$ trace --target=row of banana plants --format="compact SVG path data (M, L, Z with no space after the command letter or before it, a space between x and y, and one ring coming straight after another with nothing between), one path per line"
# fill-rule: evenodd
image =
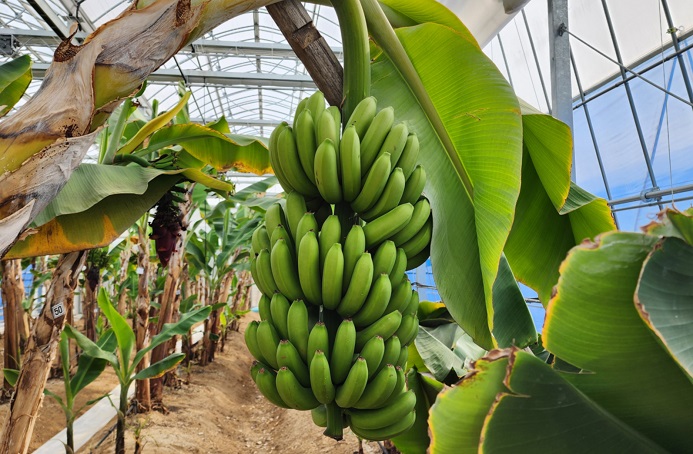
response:
M249 310L250 281L247 259L251 236L264 205L255 197L277 182L271 177L233 195L234 186L223 178L223 172L231 168L265 174L268 168L267 148L261 140L232 135L224 118L207 125L191 124L187 111L188 92L180 88L180 102L168 111L159 112L156 100L149 116L136 103L146 86L115 110L97 137L98 162L78 166L65 186L33 221L31 234L18 240L5 256L2 286L5 304L5 395L11 398L11 409L3 430L3 448L14 452L28 449L33 428L20 423L29 406L37 412L48 373L64 377L64 394L60 396L45 390L65 411L68 449L73 449L73 422L81 409L74 408L75 397L110 364L120 384L115 452L124 452L125 417L129 411L164 410L163 385L179 381L173 370L182 362L208 365L224 342L228 329L238 329L238 317ZM0 81L0 99L3 103L18 102L27 84L15 89L30 73L30 59L23 57L2 66L1 75L15 80ZM48 329L48 360L41 370L32 369L32 358L41 352L28 339ZM73 300L78 293L81 297L84 330L75 329ZM34 276L30 293L25 296L21 275L27 267ZM193 346L193 327L202 324L204 340ZM135 382L135 399L128 401L128 388ZM183 343L182 353L174 353L177 339ZM22 383L31 382L31 394L24 393ZM39 317L32 317L33 310L43 305Z

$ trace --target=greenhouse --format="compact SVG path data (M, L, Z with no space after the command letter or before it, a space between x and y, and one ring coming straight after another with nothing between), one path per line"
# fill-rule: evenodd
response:
M452 454L690 453L693 422L693 5L687 0L267 0L0 0L0 282L3 376L0 391L0 453L317 453Z

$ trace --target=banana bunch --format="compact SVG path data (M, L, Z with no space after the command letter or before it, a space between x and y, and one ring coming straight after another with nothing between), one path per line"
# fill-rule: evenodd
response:
M417 267L428 258L432 231L432 221L429 202L422 203L422 194L426 181L425 169L417 164L419 144L416 134L410 132L404 123L394 124L394 111L391 106L377 111L375 98L369 96L359 103L345 124L344 133L340 134L342 121L339 109L334 106L325 108L324 95L319 91L298 104L293 127L283 122L272 133L269 144L271 164L282 187L288 192L297 192L309 200L346 206L360 218L368 223L378 220L373 227L367 228L369 248L398 233L395 245L404 249L409 261L408 270ZM404 223L398 222L407 217L411 218ZM403 233L398 232L404 226L408 227Z
M363 439L386 440L406 431L415 423L415 393L406 390L405 371L409 346L417 336L419 296L404 273L427 260L432 232L431 206L422 193L426 177L423 168L417 164L419 142L404 124L394 125L394 109L386 108L377 113L375 99L366 97L356 108L341 134L340 110L325 106L323 94L319 92L299 104L293 127L282 123L270 137L270 154L275 173L287 196L267 209L264 222L252 235L251 274L262 295L259 305L261 322L252 322L245 331L245 341L255 360L250 372L261 393L277 406L311 411L315 424L326 427L325 434L339 440L346 426Z

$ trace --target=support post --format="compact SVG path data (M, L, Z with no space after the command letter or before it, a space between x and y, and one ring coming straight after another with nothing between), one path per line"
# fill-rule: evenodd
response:
M569 36L562 31L568 28L568 0L548 0L549 43L550 47L551 102L551 112L554 117L567 124L572 132L573 124L570 50ZM571 170L571 179L575 182L576 176L575 156L573 148L573 164Z

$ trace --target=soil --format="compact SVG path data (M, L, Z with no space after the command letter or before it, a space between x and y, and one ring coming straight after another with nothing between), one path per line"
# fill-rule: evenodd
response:
M242 319L241 332L230 332L223 353L218 353L214 362L205 367L193 366L190 371L179 371L183 383L179 389L166 388L164 402L170 412L165 415L158 412L129 416L126 434L126 453L135 452L135 433L138 431L143 453L288 453L314 454L321 453L349 454L358 452L358 439L345 428L345 439L338 442L321 434L324 429L314 425L310 413L278 408L267 401L258 391L249 374L252 358L244 344L243 331L247 323L260 317L251 312ZM79 453L114 453L115 434L105 435L115 424L115 420L95 437ZM363 453L382 453L377 443L363 443ZM54 417L55 433L62 428L60 418ZM43 418L49 405L44 405L39 421ZM32 448L41 444L33 443ZM35 442L39 434L34 434Z

